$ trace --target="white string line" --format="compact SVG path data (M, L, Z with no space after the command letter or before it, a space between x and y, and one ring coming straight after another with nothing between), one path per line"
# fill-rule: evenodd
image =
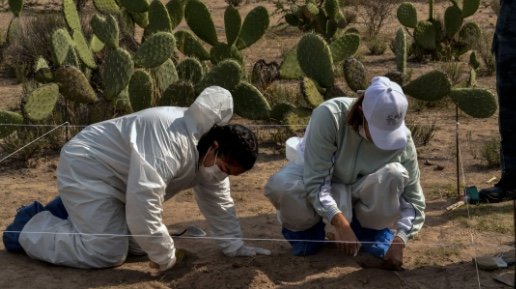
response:
M59 128L68 124L68 122L65 122L48 131L42 135L28 143L10 154L1 159L0 158L0 163L1 163L18 152L29 146L37 141L41 139L47 135L51 133Z
M171 236L171 238L176 239L220 240L231 240L254 241L281 242L298 242L321 243L357 244L355 243L366 244L378 244L378 242L370 241L361 241L357 242L332 240L315 240L297 239L271 238L234 237L201 236L200 236ZM0 232L7 233L39 234L44 235L44 234L51 235L76 235L87 236L110 237L134 237L157 238L162 238L163 236L159 236L143 234L123 234L101 233L91 233L69 232L44 232L30 231L30 232L10 230L0 230ZM416 241L420 244L430 247L430 246L441 247L444 245L452 246L456 243L448 242L432 242Z

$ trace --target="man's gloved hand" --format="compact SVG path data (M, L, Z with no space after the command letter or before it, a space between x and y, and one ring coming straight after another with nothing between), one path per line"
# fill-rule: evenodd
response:
M179 263L181 263L184 258L185 258L186 252L186 251L180 249L176 249L175 252L175 258L172 258L168 264L160 265L152 261L149 262L149 267L155 271L151 273L151 275L155 275L157 276L166 271L172 268Z
M226 253L226 256L233 257L242 256L246 257L247 256L264 255L268 255L272 254L270 250L258 247L248 246L244 244L238 250L231 252Z

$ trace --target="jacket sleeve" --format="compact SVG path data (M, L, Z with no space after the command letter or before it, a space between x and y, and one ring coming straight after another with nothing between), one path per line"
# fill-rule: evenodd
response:
M147 253L150 260L160 265L160 268L166 269L175 262L175 250L174 243L169 234L168 229L163 223L162 218L163 212L162 205L165 193L166 183L162 178L155 168L148 163L133 143L131 148L130 165L127 184L126 197L126 218L129 230L133 234L136 241L141 248Z
M224 254L228 254L237 250L243 245L241 228L236 213L234 202L230 194L230 186L229 177L218 183L199 183L194 188L195 197L199 207L213 231L214 236L218 238L217 242Z
M313 111L305 138L304 159L304 180L306 193L309 200L318 214L330 222L335 215L341 212L331 194L331 182L334 166L334 157L337 149L336 136L338 128L333 116L328 108L321 106Z
M410 137L402 156L402 164L407 170L409 174L409 180L400 199L400 218L397 223L397 234L405 243L419 232L422 227L425 220L425 215L424 211L426 206L425 199L420 183L420 173L417 158L417 154L416 149L411 137Z

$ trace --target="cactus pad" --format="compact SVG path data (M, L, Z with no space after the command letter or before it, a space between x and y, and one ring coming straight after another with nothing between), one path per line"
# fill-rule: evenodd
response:
M407 54L408 56L407 47L407 43L406 39L405 30L401 27L397 30L396 35L394 41L394 48L397 71L404 75L406 74L407 60Z
M145 28L149 25L149 14L148 12L144 12L142 13L129 13L134 22L140 26L140 27Z
M73 33L73 39L76 44L76 50L80 58L87 67L90 68L95 69L97 66L92 52L81 30L74 30Z
M271 109L269 103L259 90L251 84L246 82L240 82L231 92L233 96L234 102L234 109L235 113L245 118L254 120L267 119L269 116Z
M179 25L183 18L184 14L184 5L185 1L181 0L170 0L166 5L171 22L172 29L176 28Z
M414 37L415 41L418 45L424 49L430 50L434 50L436 47L436 41L437 33L435 27L433 23L429 21L419 21L414 31Z
M57 84L52 83L44 85L36 89L29 94L24 97L22 104L22 109L28 118L33 121L39 121L44 119L48 117L52 112L54 108L58 98L59 94L59 88Z
M481 37L482 32L480 28L476 23L472 22L468 22L464 24L459 32L459 41L466 44L469 48L472 48L478 42Z
M107 14L119 14L120 12L120 8L116 2L116 0L93 0L94 5L97 10L102 13Z
M234 60L224 60L212 68L199 83L196 87L196 91L199 92L208 87L214 85L220 86L227 89L231 91L240 81L242 77L242 70L239 64Z
M22 124L23 122L23 116L18 113L9 111L1 110L0 111L0 139L4 138L8 136L12 133L17 130L17 127L12 125Z
M309 77L314 80L320 85L325 88L333 86L335 79L333 71L333 63L330 49L323 38L316 34L310 33L304 35L299 42L297 49L297 58L300 66L305 74Z
M204 74L202 65L197 59L193 58L186 58L178 64L177 69L178 75L180 79L184 81L188 81L194 84L196 84L202 79Z
M415 28L418 22L417 19L417 11L415 7L412 3L408 2L401 3L397 10L397 17L400 23L406 27Z
M207 7L201 1L197 0L190 0L186 3L185 10L185 18L188 25L193 32L201 39L211 45L216 45L218 41L214 24L210 13Z
M69 27L73 30L82 30L82 28L79 14L78 14L75 3L73 0L63 0L63 11L65 19Z
M320 92L318 86L314 81L307 77L304 77L302 81L300 82L301 90L303 96L306 102L313 108L317 107L318 105L324 101L324 97L323 96Z
M133 111L137 111L145 109L150 107L152 103L153 89L153 85L151 77L146 71L142 70L138 70L134 72L131 78L128 89L129 93L129 97L131 105Z
M270 118L278 122L283 122L288 112L295 110L295 106L289 103L284 102L280 102L272 107L270 114Z
M158 103L161 106L176 106L187 107L191 105L194 101L196 97L195 91L192 83L185 81L179 81L174 83L168 87L162 95Z
M333 41L330 45L333 61L336 64L341 61L346 59L354 55L358 49L360 43L360 39L359 35L355 34L344 34L344 35Z
M239 63L243 63L243 57L237 48L224 43L218 43L217 45L213 46L211 50L210 51L210 58L213 64L216 64L223 60L228 59L233 59L239 62Z
M61 28L56 30L52 35L52 40L51 38L52 46L52 51L56 62L60 65L64 64L69 54L69 51L72 50L73 41L70 35L67 30Z
M170 17L167 9L164 4L163 4L158 0L153 0L150 5L148 13L149 20L149 24L145 28L145 34L148 35L158 32L167 32L172 33L172 25Z
M134 64L130 54L122 48L117 48L109 51L103 64L101 72L104 86L105 87L104 92L107 100L112 100L127 86L134 71Z
M485 89L475 88L456 88L451 90L450 95L453 101L457 104L460 109L469 115L475 118L486 118L492 116L496 112L497 106L497 101L495 96L489 91Z
M154 79L156 80L156 84L160 92L161 93L165 91L169 85L175 82L179 79L175 64L171 59L167 59L163 64L157 67L152 70L153 71Z
M297 133L301 131L304 131L310 119L312 111L311 109L303 108L297 108L293 110L286 113L285 120L289 130L293 133Z
M423 75L417 78L409 83L403 87L404 92L409 95L415 98L426 101L433 101L438 100L449 94L451 88L451 84L446 74L440 71L434 70Z
M35 65L34 69L35 75L35 79L39 82L43 83L47 83L53 81L53 75L46 60L42 57L39 57L36 62Z
M238 10L231 5L226 8L224 15L224 21L225 29L226 33L227 45L232 46L237 39L241 31L242 21Z
M153 68L158 66L162 64L173 55L173 52L175 48L175 40L174 36L170 33L166 32L158 32L147 38L138 50L134 56L134 61L135 65L142 66L148 68Z
M72 66L63 66L58 69L55 73L55 80L58 85L59 83L59 90L64 97L69 100L80 103L93 103L97 101L97 97L95 93L88 80L81 70L76 67Z
M444 17L444 20L446 36L450 39L458 32L462 25L463 21L463 15L461 9L456 6L451 6L446 9Z
M236 47L241 50L246 48L258 41L264 34L268 28L269 24L269 16L267 10L262 6L258 6L249 12L245 18L238 38L236 43Z
M279 71L281 78L290 79L298 79L303 78L304 74L301 68L297 59L297 47L294 47L294 48L287 52L283 60L280 65Z
M89 46L93 53L97 53L103 50L105 46L105 45L94 33L91 37L90 41Z
M181 52L187 56L195 57L201 60L209 60L210 56L209 52L205 49L199 40L192 34L188 31L183 30L179 30L174 33L177 43L177 47Z
M98 38L102 42L109 47L114 48L118 47L119 39L119 33L120 35L118 24L115 17L111 15L106 16L105 18L96 14L91 18L90 24L94 33Z
M9 7L12 13L13 13L15 17L19 17L22 11L24 1L22 0L8 0Z
M464 18L468 17L474 14L478 9L480 4L480 0L463 0L463 10L462 8L463 16Z
M343 69L345 78L349 88L356 92L360 90L364 90L367 88L368 82L367 72L365 66L361 62L354 58L350 58L343 62Z
M148 11L149 9L149 5L148 0L119 0L119 3L130 12L138 13L142 13Z

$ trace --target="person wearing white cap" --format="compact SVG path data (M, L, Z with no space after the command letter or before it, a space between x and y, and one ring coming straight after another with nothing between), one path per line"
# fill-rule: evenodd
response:
M185 189L193 188L195 199L212 230L212 234L226 256L252 256L258 254L270 255L269 250L244 244L234 202L230 194L230 184L228 175L238 175L252 168L257 158L258 146L256 137L252 131L242 125L228 124L233 114L233 99L229 91L221 87L212 86L203 90L190 107L154 107L91 125L85 128L63 147L57 171L57 181L59 197L45 206L36 201L19 209L13 221L4 232L3 241L6 249L15 252L24 252L31 257L54 264L79 268L105 268L122 264L129 253L146 254L151 261L149 265L162 271L172 268L176 262L176 248L163 219L163 203Z
M404 121L408 105L407 99L399 85L385 77L374 77L363 96L358 98L338 97L325 101L314 110L303 138L292 138L287 141L287 150L290 162L269 179L265 187L265 193L277 210L278 218L282 225L282 233L292 246L293 255L309 255L315 253L325 242L312 242L325 239L325 222L334 225L336 245L349 255L355 255L360 250L385 260L385 264L393 268L401 268L403 261L403 249L408 239L417 234L424 222L425 200L421 186L416 150L409 131ZM395 234L390 230L391 226L396 228Z

